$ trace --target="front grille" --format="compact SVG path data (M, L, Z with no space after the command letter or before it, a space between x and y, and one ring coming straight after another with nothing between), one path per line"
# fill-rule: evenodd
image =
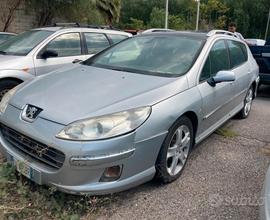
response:
M10 128L4 125L0 124L0 128L3 138L13 147L25 155L29 156L33 159L46 165L52 168L57 169L61 168L63 164L65 159L65 155L60 151L36 141Z

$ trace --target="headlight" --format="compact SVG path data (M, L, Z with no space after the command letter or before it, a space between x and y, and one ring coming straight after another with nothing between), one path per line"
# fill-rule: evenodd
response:
M0 103L0 112L2 115L5 111L7 107L10 100L16 92L18 90L19 86L17 86L7 92L3 97Z
M109 138L121 135L129 132L134 130L144 123L149 116L151 112L151 107L143 107L116 113L97 117L79 121L73 123L69 125L60 132L56 137L58 138L71 140L82 141L98 140L103 139Z

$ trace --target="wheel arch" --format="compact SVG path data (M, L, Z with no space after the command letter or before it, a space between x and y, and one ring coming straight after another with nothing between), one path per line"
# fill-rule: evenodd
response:
M25 82L21 79L14 77L3 77L5 78L0 78L0 82L6 81L11 80L9 81L14 81L18 83L22 83Z
M257 85L256 81L253 81L251 85L251 86L253 89L253 100L256 96L256 89Z
M188 117L191 121L193 126L194 138L193 142L194 141L195 142L197 130L198 128L198 118L197 114L193 111L188 111L186 112L180 116L177 120L181 117L184 116Z

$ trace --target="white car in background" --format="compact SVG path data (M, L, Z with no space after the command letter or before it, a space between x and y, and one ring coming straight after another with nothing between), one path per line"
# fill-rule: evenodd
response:
M266 42L265 40L259 39L245 39L245 41L249 44L247 45L258 46L264 46Z
M116 43L132 36L131 34L124 32L91 25L82 26L76 23L74 24L56 24L52 27L48 27L33 29L20 34L5 42L0 45L0 101L5 93L17 85L36 76L39 76L47 73L69 64L76 63L85 60Z

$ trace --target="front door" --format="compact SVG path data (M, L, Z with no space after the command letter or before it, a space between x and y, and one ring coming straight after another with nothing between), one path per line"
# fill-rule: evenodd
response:
M81 38L79 33L66 33L61 35L60 35L55 38L52 40L42 49L34 60L35 67L37 75L41 75L55 70L66 65L72 65L73 62L76 62L80 60L85 60L86 56L82 54L82 47ZM56 53L58 55L55 57L49 57L45 59L43 59L41 55L44 51L52 51Z
M208 133L211 128L213 127L233 109L233 99L235 91L235 82L224 82L216 84L217 85L213 87L206 81L216 75L218 71L231 69L230 68L229 56L227 46L224 40L220 40L215 42L209 53L207 58L204 64L204 66L200 75L200 82L198 86L200 93L202 97L202 111L203 119L201 123L201 131L199 131L199 134Z

